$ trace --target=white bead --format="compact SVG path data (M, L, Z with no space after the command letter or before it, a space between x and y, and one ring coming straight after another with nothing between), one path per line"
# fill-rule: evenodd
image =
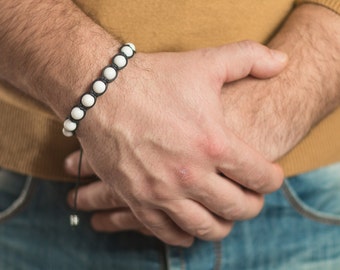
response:
M128 45L135 53L136 49L136 48L134 44L132 43L127 43L123 45Z
M73 226L77 226L79 225L79 221L80 221L78 216L76 215L70 215L70 225Z
M85 112L81 109L78 107L74 107L71 111L71 117L76 120L80 120L83 119L84 115L85 117Z
M132 57L134 53L133 49L128 45L124 45L121 49L120 51L125 54L128 58Z
M73 132L69 131L64 128L62 130L64 136L68 137L72 137L73 136Z
M111 67L106 67L103 72L103 76L108 80L111 81L115 79L117 75L117 73L115 69Z
M127 65L127 61L125 57L121 55L116 55L113 60L113 62L116 66L117 65L118 68L122 68L126 66Z
M69 119L66 119L64 122L64 129L68 131L72 131L71 132L76 130L77 126L77 124Z
M87 108L88 108L92 107L95 103L95 99L92 95L88 94L86 94L82 97L81 101L82 105Z
M95 93L99 94L103 94L106 90L106 84L102 81L98 80L94 82L92 88Z

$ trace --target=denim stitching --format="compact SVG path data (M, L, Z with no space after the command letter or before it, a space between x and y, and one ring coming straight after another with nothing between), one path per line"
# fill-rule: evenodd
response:
M186 266L185 260L184 257L184 253L182 248L179 249L180 254L181 268L181 270L185 270Z
M176 256L177 255L179 255L180 269L181 270L185 270L186 268L186 264L184 256L184 252L182 248L176 247L171 247L167 245L165 247L165 253L166 269L171 269L171 257L172 255L170 249L175 249L177 252Z
M222 243L220 242L214 242L215 261L215 264L213 270L221 270L222 256Z
M34 186L34 182L32 176L27 176L25 182L23 189L22 189L20 194L16 200L6 209L0 212L0 222L3 222L12 217L25 206L29 199L31 194L32 194Z
M285 179L282 189L283 192L288 201L295 210L302 215L312 220L322 223L332 225L340 225L340 218L333 216L330 214L324 214L324 213L313 210L301 201L296 194L292 189L287 181Z

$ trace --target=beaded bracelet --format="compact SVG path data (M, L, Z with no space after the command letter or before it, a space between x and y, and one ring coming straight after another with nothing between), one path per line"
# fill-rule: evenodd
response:
M97 98L106 92L108 84L114 81L117 77L120 70L127 66L129 58L132 58L136 51L135 46L131 43L126 43L120 48L118 53L113 57L111 65L105 67L102 72L102 76L94 81L89 91L81 96L79 104L73 107L70 114L64 122L62 132L66 137L70 137L74 135L78 127L79 123L85 116L87 111L95 105Z

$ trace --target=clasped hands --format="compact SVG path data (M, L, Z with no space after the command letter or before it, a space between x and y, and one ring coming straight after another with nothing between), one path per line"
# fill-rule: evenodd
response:
M93 212L92 224L95 230L110 232L125 230L134 230L155 236L169 245L190 246L195 237L205 240L218 240L228 235L232 229L233 221L252 218L260 212L263 205L263 194L275 191L282 185L283 173L279 166L268 161L258 152L233 133L223 115L223 105L221 99L221 90L224 85L251 75L260 79L265 79L276 75L283 70L287 61L286 55L250 41L245 41L220 47L177 53L138 54L118 79L116 84L98 101L99 105L89 113L86 119L82 122L77 135L84 151L82 176L95 174L102 180L82 186L79 190L78 201L79 209ZM79 152L70 155L66 161L66 170L76 176L79 157ZM72 202L73 192L71 190L68 200Z

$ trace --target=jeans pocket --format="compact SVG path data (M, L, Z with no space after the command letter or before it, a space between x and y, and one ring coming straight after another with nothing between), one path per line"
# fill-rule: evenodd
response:
M28 204L29 200L34 188L34 181L32 177L18 174L5 170L0 168L0 223L12 218L16 215Z
M340 163L337 163L330 166L326 167L310 172L286 179L282 188L283 191L287 199L294 208L302 215L315 221L333 225L340 225Z

